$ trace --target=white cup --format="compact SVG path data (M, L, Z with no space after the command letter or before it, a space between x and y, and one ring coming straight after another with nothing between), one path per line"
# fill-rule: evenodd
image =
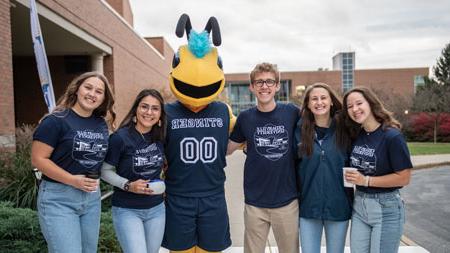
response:
M164 193L166 187L164 181L158 180L154 181L152 181L148 183L148 188L150 188L153 192L150 194L156 195Z
M95 193L99 190L100 184L100 179L97 179L97 184L96 188L92 191L91 192L91 193Z
M343 177L344 187L353 187L354 185L353 183L346 181L345 176L345 172L348 171L356 171L359 169L352 167L343 167Z

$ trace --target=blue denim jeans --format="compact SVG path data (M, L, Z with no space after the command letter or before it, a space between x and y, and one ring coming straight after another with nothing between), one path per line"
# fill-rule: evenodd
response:
M160 248L164 233L165 225L165 207L164 202L158 205L149 209L136 209L117 207L113 206L112 209L113 221L117 237L124 253L158 253Z
M335 221L315 219L301 218L300 216L300 241L301 245L302 253L320 253L322 233L323 229L325 229L326 247L328 253L343 253L345 246L345 242L349 221Z
M405 213L404 204L401 198L398 190L392 192L375 194L369 194L358 191L356 193L353 208L350 243L351 245L351 252L364 253L394 253L398 252L400 241L403 231L403 227L405 220Z
M101 208L100 191L90 193L79 190L69 185L42 180L39 190L37 206L40 226L47 243L49 252L80 253L93 253L97 252L97 248L99 233Z

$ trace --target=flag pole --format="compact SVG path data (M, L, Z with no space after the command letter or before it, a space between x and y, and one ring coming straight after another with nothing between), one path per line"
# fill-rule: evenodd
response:
M41 87L46 104L49 112L50 112L56 107L55 99L49 67L40 25L37 11L36 2L35 0L30 0L30 14L31 32L34 50L37 66Z

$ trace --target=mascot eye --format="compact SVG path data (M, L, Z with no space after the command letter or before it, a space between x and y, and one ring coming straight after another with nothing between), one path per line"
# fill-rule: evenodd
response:
M175 52L172 63L172 68L175 68L179 65L180 61L179 55L178 52L176 54Z
M217 64L219 68L223 70L223 66L221 57L219 55L218 58Z

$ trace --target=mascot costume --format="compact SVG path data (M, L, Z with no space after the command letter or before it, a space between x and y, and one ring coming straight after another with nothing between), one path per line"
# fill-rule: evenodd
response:
M174 252L220 252L231 245L228 215L224 191L226 156L229 133L233 126L235 119L229 106L221 102L214 101L223 90L225 83L221 60L216 47L211 46L209 38L211 33L214 46L219 46L221 42L220 29L217 21L213 16L209 19L204 30L200 33L194 32L188 15L184 14L179 19L176 29L176 35L181 38L186 30L188 44L180 47L174 56L170 78L170 89L179 101L166 105L167 123L166 156L168 163L168 169L166 173L166 225L163 246Z

